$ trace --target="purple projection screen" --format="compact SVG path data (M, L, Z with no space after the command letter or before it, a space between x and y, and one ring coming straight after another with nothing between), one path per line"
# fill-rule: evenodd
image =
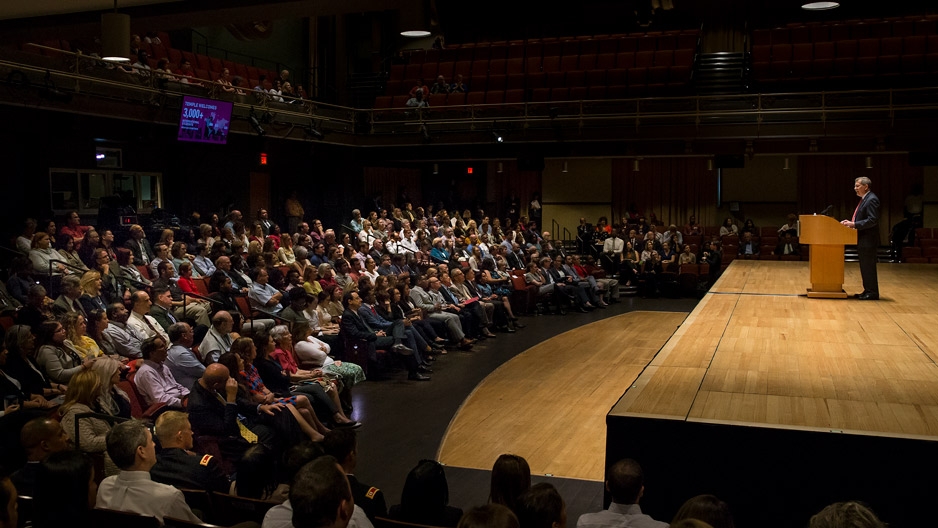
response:
M183 141L225 144L227 139L233 104L229 102L185 96L181 112L177 139Z

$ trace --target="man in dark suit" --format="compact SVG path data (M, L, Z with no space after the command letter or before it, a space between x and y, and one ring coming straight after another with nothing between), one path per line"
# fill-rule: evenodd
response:
M880 203L878 197L870 191L871 181L868 177L860 177L855 179L854 189L861 199L851 219L842 221L843 226L857 229L859 262L864 291L856 296L862 300L879 300L879 295L876 262L877 258L876 254L880 241L880 234L878 224Z
M238 382L230 374L228 368L219 363L213 363L207 367L202 377L194 384L190 393L187 408L192 429L195 434L216 437L223 456L229 460L238 460L254 441L270 446L277 445L275 429L267 424L258 422L262 413L273 415L282 412L280 404L259 405L247 399L238 397ZM243 434L239 421L248 429ZM248 439L252 433L257 437Z
M131 226L129 233L131 237L125 242L124 247L128 249L133 253L135 265L148 265L156 257L146 237L143 229L138 223Z
M401 344L401 338L388 336L383 330L376 331L364 321L358 312L362 305L362 300L357 291L343 294L343 304L345 308L341 322L341 334L347 338L368 342L369 350L369 359L373 360L377 357L375 352L377 348L390 349L399 354L404 362L409 374L408 379L419 381L428 381L431 377L418 373L418 361L414 358L412 350Z

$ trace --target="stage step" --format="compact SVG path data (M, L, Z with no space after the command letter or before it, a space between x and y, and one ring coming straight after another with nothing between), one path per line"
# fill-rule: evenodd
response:
M898 262L898 260L895 256L891 248L887 246L880 246L877 250L877 262ZM845 249L845 262L858 262L859 260L856 246L847 246Z

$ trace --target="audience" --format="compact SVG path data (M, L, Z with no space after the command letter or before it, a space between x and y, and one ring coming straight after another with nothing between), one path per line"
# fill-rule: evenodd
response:
M511 511L517 511L519 497L531 487L531 477L530 468L526 460L518 455L502 454L497 459L492 469L489 499L489 503L507 506Z
M566 507L563 499L552 484L546 483L539 483L532 486L519 497L516 513L521 528L566 528Z
M849 501L835 503L826 507L810 519L809 528L886 528L886 524L881 521L869 507L859 502Z
M713 528L735 528L732 514L727 504L715 496L711 495L698 495L686 501L680 508L672 520L671 527L677 522L687 519L694 519L705 522Z
M177 411L167 411L158 417L154 430L161 446L156 463L150 470L151 478L156 482L189 489L196 489L226 493L229 491L230 483L218 460L210 454L200 455L193 452L193 432L187 414Z
M374 523L375 517L386 517L388 512L384 494L379 488L362 483L355 477L354 472L357 465L358 453L357 435L354 431L346 428L333 430L326 434L322 445L326 454L334 457L347 475L355 505L361 507L369 519Z
M32 526L36 528L57 528L63 526L89 526L93 524L89 518L91 510L96 507L98 487L95 471L91 460L85 454L71 450L61 450L49 455L38 466L32 513ZM18 488L20 495L25 494Z
M72 446L68 435L59 421L48 418L34 418L25 424L20 433L20 444L26 453L26 465L9 476L20 495L35 497L37 484L40 472L40 464L51 455L62 451L71 450Z

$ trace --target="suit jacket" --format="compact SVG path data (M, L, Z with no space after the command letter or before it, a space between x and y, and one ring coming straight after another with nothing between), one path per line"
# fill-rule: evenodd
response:
M377 314L377 309L374 313L368 306L363 304L357 312L363 321L367 323L372 329L390 331L393 323Z
M132 239L128 239L123 246L128 249L133 253L135 262L139 265L144 264L143 253L144 251L147 257L146 262L148 263L152 261L155 257L150 244L146 238L139 239L139 245Z
M858 247L878 247L880 244L880 231L878 226L880 201L877 196L872 192L868 192L861 201L855 213L854 218L855 227L858 232Z
M362 508L369 519L373 521L375 517L387 517L387 507L385 498L383 493L380 489L360 482L355 476L351 474L347 476L354 500L354 504Z
M64 315L70 312L76 311L81 313L87 320L87 315L83 306L78 299L72 300L68 299L64 294L58 297L55 301L52 308L53 312L58 316Z
M512 252L508 252L506 256L506 260L509 268L514 269L524 269L525 266L522 260L516 253Z
M193 385L189 398L187 408L192 429L196 434L225 437L227 436L240 437L240 430L237 422L239 413L246 417L256 417L258 405L244 398L239 397L234 405L230 405L219 399L216 392L205 388L198 382Z
M368 341L376 341L378 337L375 332L358 314L347 308L343 314L341 322L341 333L352 339Z

